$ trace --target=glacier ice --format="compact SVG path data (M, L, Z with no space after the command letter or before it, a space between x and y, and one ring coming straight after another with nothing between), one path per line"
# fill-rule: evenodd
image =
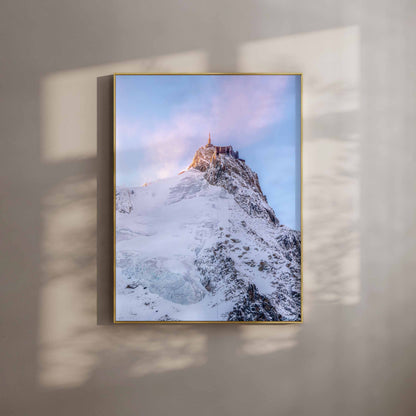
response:
M212 148L203 147L198 150L190 167L179 175L151 183L147 186L130 188L116 188L116 318L123 321L158 320L271 320L300 321L301 306L301 269L300 233L281 225L262 192L257 176L244 162L225 155L213 156Z

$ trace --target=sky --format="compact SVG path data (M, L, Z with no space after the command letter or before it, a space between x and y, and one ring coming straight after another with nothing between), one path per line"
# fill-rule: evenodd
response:
M300 230L300 145L301 139L300 76L296 75L116 75L116 186L136 186L175 175L189 166L196 150L207 143L209 131L214 145L231 145L240 152L240 156L258 176L263 191L281 223L291 228Z

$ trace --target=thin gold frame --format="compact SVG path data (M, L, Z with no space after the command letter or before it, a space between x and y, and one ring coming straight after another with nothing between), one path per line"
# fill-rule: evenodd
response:
M204 73L150 73L144 72L142 73L114 73L113 76L113 323L116 324L264 324L303 324L303 230L303 73L262 73L264 72L248 73L218 72ZM301 84L300 101L301 112L300 141L300 198L301 220L301 313L301 319L298 321L117 321L116 318L116 228L116 211L115 207L116 199L116 109L116 77L125 75L217 75L295 75L300 76Z

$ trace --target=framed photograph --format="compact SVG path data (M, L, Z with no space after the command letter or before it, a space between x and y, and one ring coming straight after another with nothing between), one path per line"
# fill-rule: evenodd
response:
M114 323L194 322L302 323L302 194L302 74L226 74L209 73L205 74L114 74Z

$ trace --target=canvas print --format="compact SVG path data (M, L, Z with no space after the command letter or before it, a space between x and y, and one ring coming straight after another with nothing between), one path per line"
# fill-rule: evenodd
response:
M302 322L301 231L301 75L253 74L116 74L114 78L115 144L115 174L114 205L115 241L114 320L119 322Z

